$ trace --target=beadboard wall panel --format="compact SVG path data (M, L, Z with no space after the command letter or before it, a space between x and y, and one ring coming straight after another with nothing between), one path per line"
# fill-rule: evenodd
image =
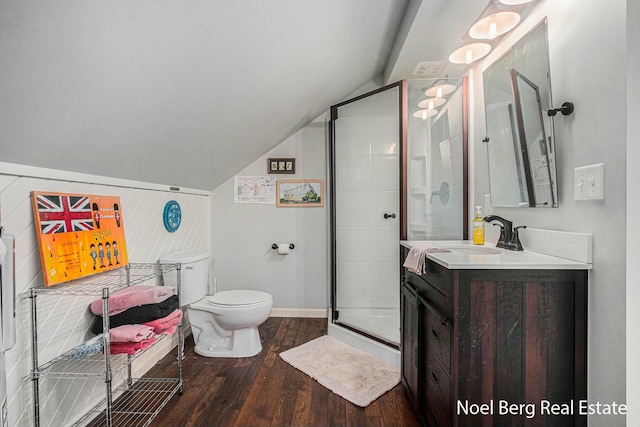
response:
M95 177L96 184L91 182L91 176L82 175L82 181L60 179L61 171L50 171L56 179L27 176L16 173L0 173L0 222L5 232L15 235L17 312L16 316L17 344L6 353L9 424L13 426L29 426L33 424L31 369L31 326L29 289L42 284L42 274L30 191L44 191L119 196L130 262L155 262L163 255L183 249L210 249L211 196L205 192L174 192L155 189L153 185L143 188L114 179L114 185L104 184L110 180L104 177ZM93 317L87 309L92 297L59 296L37 297L38 311L38 346L40 361L46 361L68 350L92 336L89 331ZM42 426L65 426L78 419L86 408L104 395L104 382L94 380L43 379L40 385L40 418ZM180 202L183 216L181 227L174 233L166 232L162 217L163 207L169 199ZM165 340L168 344L156 348L142 359L159 359L171 348L170 340ZM139 362L133 367L137 374L141 374ZM118 372L116 379L123 378Z

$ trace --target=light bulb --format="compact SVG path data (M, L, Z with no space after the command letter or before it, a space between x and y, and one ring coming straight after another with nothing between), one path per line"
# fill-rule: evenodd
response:
M517 26L520 21L520 16L517 12L511 11L501 11L485 17L476 22L469 30L469 36L474 39L487 39L492 40L510 31Z
M422 109L417 111L413 113L413 117L424 120L437 114L439 112L438 111L434 109L430 110L426 109Z
M465 52L465 63L467 64L471 64L473 61L473 56L472 51L469 47Z
M450 55L449 61L455 64L470 64L475 61L487 55L491 50L491 45L487 43L473 43L466 45L459 48Z
M443 98L428 98L418 103L418 107L421 108L425 108L431 110L442 105L446 103L446 100Z
M493 40L497 35L497 24L495 15L490 16L489 25L488 39Z
M519 5L527 3L534 1L535 0L498 0L503 4L512 6L515 5Z
M429 97L433 97L442 98L443 96L453 92L456 88L456 85L450 84L441 84L437 86L433 86L425 91L425 95Z

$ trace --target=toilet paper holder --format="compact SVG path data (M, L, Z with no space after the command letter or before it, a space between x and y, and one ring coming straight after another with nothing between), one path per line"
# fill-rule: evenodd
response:
M278 249L278 244L274 243L271 246L271 248L275 250L276 249ZM292 243L289 244L289 249L294 249L295 245Z

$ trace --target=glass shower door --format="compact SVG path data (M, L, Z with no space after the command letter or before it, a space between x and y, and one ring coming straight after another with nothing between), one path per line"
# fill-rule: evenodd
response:
M405 119L404 98L406 91L406 82L400 82L332 107L332 171L333 303L333 322L388 344L398 345L400 341L399 306L399 278L400 265L399 240L404 239L404 210L401 193L401 182L405 140L403 123Z

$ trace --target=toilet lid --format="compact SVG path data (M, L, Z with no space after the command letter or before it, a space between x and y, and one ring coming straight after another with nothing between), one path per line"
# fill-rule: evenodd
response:
M230 291L221 291L208 298L207 302L210 304L219 305L233 306L253 304L264 302L271 299L271 295L265 292L250 290L232 290Z

